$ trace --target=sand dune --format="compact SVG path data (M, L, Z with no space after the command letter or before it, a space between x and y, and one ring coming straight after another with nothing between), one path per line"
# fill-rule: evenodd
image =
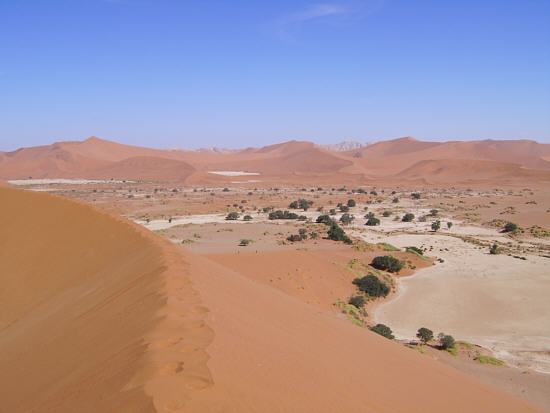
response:
M512 164L531 170L550 171L550 145L526 140L505 141L491 140L475 141L425 142L410 138L403 138L381 142L349 151L332 150L304 141L291 141L259 148L227 151L194 151L153 149L120 144L93 137L81 142L60 142L50 145L22 149L12 152L0 153L0 178L6 179L43 178L84 178L105 177L119 179L142 179L154 181L185 181L204 184L214 184L225 181L207 174L208 171L241 171L258 173L271 182L277 180L291 183L326 181L337 175L340 182L353 183L367 180L394 179L396 174L416 166L418 177L411 178L404 174L399 176L400 180L413 180L424 179L428 182L441 180L445 175L444 182L458 182L462 177L447 165L444 173L437 167L429 167L419 162L440 162L445 160L478 162L475 168L480 174L470 173L468 180L475 181L500 178L505 164L509 164L507 175L514 175L515 181L527 181L547 177L540 173L527 173L523 170L513 169Z
M201 349L211 340L211 333L202 322L203 312L196 296L185 277L182 259L170 252L170 247L141 229L118 221L89 207L48 195L0 188L0 277L2 285L0 293L0 383L2 390L1 410L8 412L155 412L166 406L182 405L191 389L209 385L210 378L206 365L206 355Z
M489 180L502 182L502 180L515 181L526 180L530 179L540 181L550 181L550 171L540 170L526 169L517 164L491 161L452 159L444 159L440 160L428 160L420 161L396 175L396 177L410 179L421 179L431 183L451 183Z

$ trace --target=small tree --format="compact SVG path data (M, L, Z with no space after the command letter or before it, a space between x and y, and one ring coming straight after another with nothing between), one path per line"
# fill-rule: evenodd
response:
M519 229L516 223L508 222L504 227L503 232L515 232Z
M385 283L381 281L374 274L370 274L363 277L355 279L352 283L357 286L359 290L365 293L371 297L384 297L388 295L390 291L390 289Z
M432 340L434 337L433 331L427 328L423 327L417 331L416 337L421 341L421 342L425 344Z
M392 200L392 203L399 203L399 199L398 197L394 197Z
M340 211L345 213L348 212L349 212L349 206L345 205L340 205L339 207Z
M407 213L403 215L402 220L404 222L410 222L414 220L415 216L415 215L411 213Z
M393 256L388 255L386 256L381 256L375 257L371 263L371 267L372 266L377 269L393 273L397 273L402 269L404 264Z
M454 347L455 343L455 339L450 335L447 335L441 332L438 336L439 340L440 348L444 350L450 349L450 348Z
M228 220L238 220L239 218L239 213L235 212L230 212L226 217L225 219Z
M241 239L239 245L240 246L247 246L252 243L252 240L248 239Z
M354 216L347 213L346 213L341 216L340 221L342 224L347 225L351 223L354 219Z
M335 223L332 223L327 233L329 239L337 241L342 241L347 244L351 244L352 242L350 238L348 237L343 229Z
M375 226L380 225L380 221L379 219L374 217L369 217L365 224L365 225L370 226Z
M493 243L489 251L491 255L495 255L500 254L500 249L497 243Z
M365 304L366 300L365 300L364 296L361 295L351 296L348 302L350 304L358 308L363 308Z
M438 219L437 221L434 221L431 225L431 229L435 232L437 232L441 227L441 223Z
M317 223L322 223L326 225L330 225L335 222L330 217L329 215L320 215L316 220Z
M245 215L243 218L244 221L251 221L253 219L251 215Z
M420 199L421 198L421 194L419 192L415 192L411 194L411 197L416 200Z
M392 212L387 210L385 212L384 210L382 214L383 216L384 217L388 217L392 215Z
M431 209L429 214L431 217L435 217L438 216L439 211L436 209Z
M378 324L370 328L370 330L386 338L391 339L389 340L394 339L394 336L392 331L391 328L383 324Z
M452 228L453 224L453 223L449 221L448 220L447 225L448 230L450 230Z
M347 202L347 206L350 208L355 207L356 205L356 201L353 199L349 199Z

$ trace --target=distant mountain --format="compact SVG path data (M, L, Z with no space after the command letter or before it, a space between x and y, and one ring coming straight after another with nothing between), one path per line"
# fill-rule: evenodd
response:
M340 152L345 151L349 151L359 149L365 146L367 146L367 144L356 141L350 141L343 141L339 143L334 144L318 145L321 147L328 150L332 151L336 151Z

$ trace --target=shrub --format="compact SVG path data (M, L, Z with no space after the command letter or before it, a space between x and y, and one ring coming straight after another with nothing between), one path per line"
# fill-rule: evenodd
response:
M447 350L455 346L455 340L451 335L447 335L443 333L440 333L438 337L439 339L440 348L444 350Z
M450 230L452 228L453 224L452 222L448 221L447 224L447 228Z
M251 215L245 215L243 218L244 221L251 221L253 219Z
M374 258L371 264L374 268L381 270L386 271L393 273L397 273L402 269L404 264L400 261L394 257L389 255L384 256L379 256Z
M374 212L369 212L363 217L367 219L371 218L374 218L375 216Z
M415 215L411 213L407 213L403 215L402 220L404 222L410 222L414 220L415 216Z
M501 366L505 364L505 362L501 360L491 356L485 355L480 355L475 358L475 360L482 364L488 364L497 366Z
M389 340L394 339L393 333L391 329L387 326L383 324L378 324L370 328L370 330L386 338L391 339Z
M347 213L346 213L342 215L340 219L340 222L345 225L349 224L354 220L354 216Z
M288 219L297 219L300 217L296 214L290 212L286 210L285 211L277 210L278 211L270 212L268 216L269 220Z
M369 217L365 224L365 225L370 226L376 226L380 224L380 220L379 219L374 217Z
M508 222L504 227L503 232L514 232L518 231L519 227L518 228L517 224L510 222Z
M304 239L301 235L297 234L293 234L287 237L288 242L289 241L294 242L298 242L303 240Z
M392 212L390 211L383 211L382 216L384 217L388 217L392 215Z
M352 283L357 286L360 291L364 292L368 295L372 297L384 297L388 295L390 291L389 287L383 282L379 280L376 276L370 274L363 277L355 279Z
M419 192L415 192L411 194L411 197L416 200L420 199L421 198L421 194Z
M328 215L321 215L316 219L316 223L322 223L329 226L333 224L334 222L330 216Z
M371 195L376 196L378 195L377 191L373 190L371 190L370 193Z
M350 208L355 207L356 205L356 201L353 199L349 199L347 202L347 206Z
M423 327L417 331L416 337L425 344L432 340L434 337L433 331L427 328Z
M340 211L345 213L348 212L349 212L349 207L346 205L340 205L339 207Z
M349 299L348 303L358 308L363 308L365 304L366 301L364 297L365 296L359 295L355 296L353 296Z
M348 237L343 229L335 223L332 223L327 233L329 239L336 241L342 241L347 244L351 244L352 242L350 238Z
M329 212L330 215L336 215L336 209L330 209Z
M490 248L489 252L490 252L491 255L495 255L500 254L500 249L497 243L494 243Z
M300 199L296 201L293 201L289 206L289 208L294 209L302 209L305 211L309 209L313 204L313 201L312 201L305 199Z
M435 232L437 232L441 227L441 223L438 219L437 221L434 221L431 225L431 229Z
M392 200L392 203L399 203L399 199L398 197L394 197Z
M239 245L240 246L247 246L253 242L253 240L247 239L241 239Z
M429 214L431 217L435 217L438 216L439 211L436 209L431 209Z
M423 255L423 250L417 247L413 246L410 246L405 248L406 250L407 251L415 253L419 255Z
M230 212L226 217L225 219L228 220L238 220L239 216L239 213L235 212Z

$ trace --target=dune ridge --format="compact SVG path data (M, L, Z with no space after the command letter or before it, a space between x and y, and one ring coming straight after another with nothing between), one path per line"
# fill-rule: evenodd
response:
M49 195L0 187L0 278L2 285L0 292L0 363L2 394L2 411L21 412L138 412L178 411L186 404L190 391L212 385L212 380L206 365L208 357L204 349L214 336L204 322L205 310L185 273L186 265L167 243L138 227L82 204Z

